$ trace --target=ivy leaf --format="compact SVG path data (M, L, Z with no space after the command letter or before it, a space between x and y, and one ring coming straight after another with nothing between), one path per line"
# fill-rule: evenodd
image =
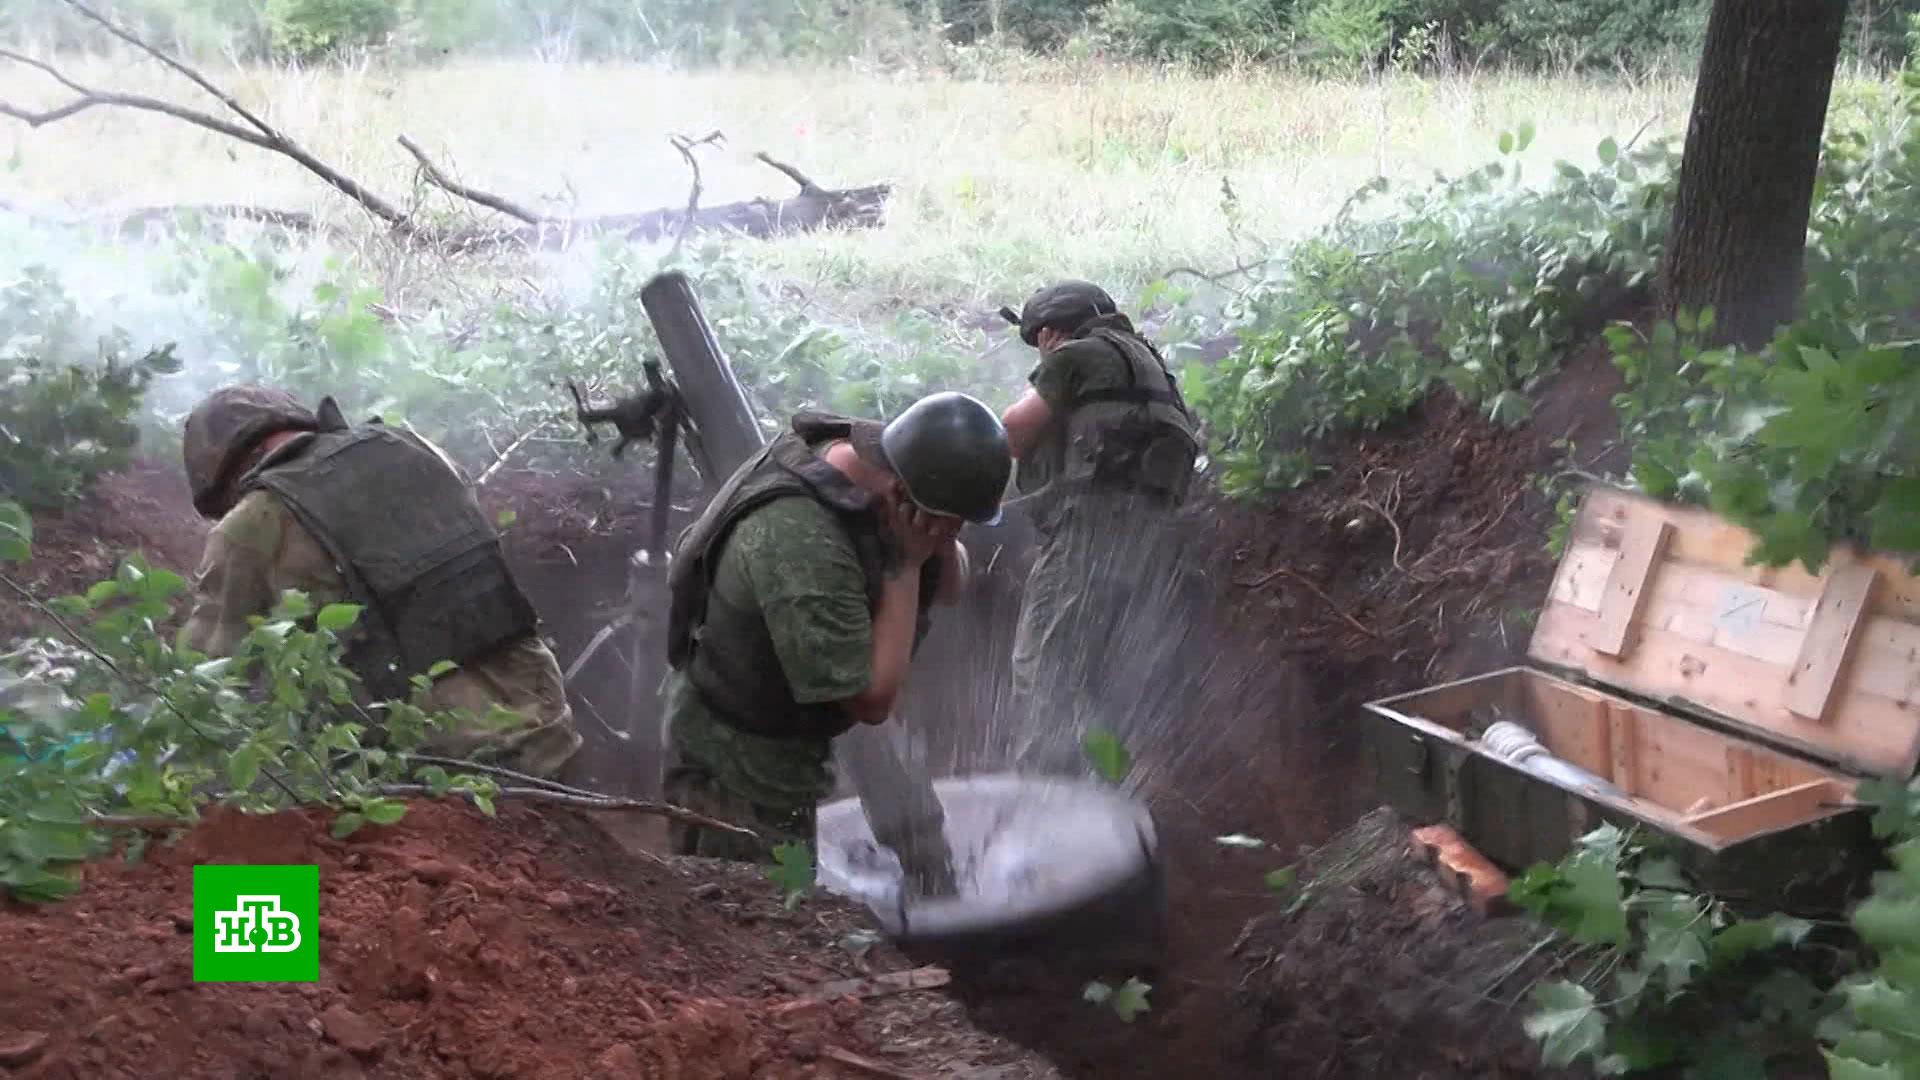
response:
M1596 1053L1604 1044L1606 1033L1605 1019L1596 1007L1592 994L1583 986L1564 980L1538 985L1531 996L1536 1010L1523 1021L1526 1034L1540 1043L1544 1062L1551 1067L1564 1068L1580 1058Z
M1811 930L1812 924L1806 921L1776 914L1765 918L1740 921L1723 928L1712 937L1711 962L1715 968L1732 964L1755 952L1778 946L1797 946Z
M1130 753L1116 736L1107 731L1090 731L1082 739L1083 752L1101 777L1116 785L1124 782L1133 767Z
M1282 894L1293 888L1297 880L1297 872L1295 867L1288 866L1267 872L1263 878L1264 884L1269 891Z
M367 819L362 813L354 812L348 812L337 815L330 830L332 836L337 839L343 839L353 834L366 824Z
M1517 128L1516 150L1523 151L1527 149L1534 140L1536 132L1534 123L1530 120L1523 120Z
M1567 888L1555 901L1573 916L1569 932L1579 943L1600 945L1625 945L1628 935L1627 918L1616 863L1592 851L1583 851L1568 860L1561 872Z
M791 910L812 890L815 880L815 871L811 852L807 845L798 843L782 843L772 849L773 865L763 869L763 874L782 891L787 909Z
M335 603L324 606L316 617L316 624L319 629L336 633L345 630L354 624L361 612L361 605L345 603Z
M1514 134L1508 131L1502 131L1498 138L1498 145L1499 153L1503 155L1511 154L1515 148L1516 142Z
M1104 1005L1112 998L1113 988L1104 982L1096 980L1088 983L1083 990L1082 999L1087 1002L1096 1005Z
M1710 928L1703 904L1696 898L1685 896L1665 896L1648 905L1644 929L1646 936L1643 962L1657 968L1662 974L1670 997L1678 994L1691 982L1694 969L1707 962L1706 937Z
M1136 977L1131 977L1114 991L1107 1002L1123 1022L1131 1024L1139 1014L1150 1011L1151 1007L1148 1001L1148 995L1152 989L1151 985L1143 982Z
M1677 892L1686 892L1692 888L1678 862L1670 857L1646 858L1635 870L1632 876L1642 888L1671 890Z
M408 810L406 804L398 800L390 799L373 799L363 805L362 810L368 820L377 825L391 825L402 819Z
M1611 137L1607 137L1600 142L1597 149L1597 156L1602 163L1610 166L1614 164L1618 157L1619 150L1617 142Z
M457 669L459 665L451 660L440 660L431 665L425 674L431 680L437 679Z

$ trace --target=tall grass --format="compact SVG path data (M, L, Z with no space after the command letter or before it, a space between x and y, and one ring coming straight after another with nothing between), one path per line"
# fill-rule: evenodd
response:
M1109 282L1123 291L1179 266L1220 267L1260 254L1326 220L1354 188L1377 174L1410 181L1483 163L1499 132L1531 119L1540 133L1530 158L1584 157L1602 136L1682 131L1691 87L1674 75L1633 81L1505 75L1405 76L1332 82L1255 69L1213 78L1144 67L1030 62L983 77L893 75L844 69L684 73L643 65L460 61L431 69L217 67L208 72L319 155L395 199L452 208L443 194L419 188L396 136L411 134L464 180L555 213L643 209L683 203L689 174L665 136L725 131L728 146L702 160L707 203L788 193L789 183L751 158L761 149L834 186L890 180L897 186L888 227L875 233L797 238L757 247L757 259L816 303L843 313L870 314L920 302L967 305L1012 300L1042 278L1069 273ZM41 129L0 126L0 158L13 162L3 188L15 200L89 210L182 202L248 202L352 218L350 205L289 162L164 117L101 108ZM192 101L192 90L143 61L67 56L60 60L81 82ZM0 67L0 99L48 104L61 100L59 88L19 66ZM1237 207L1223 212L1223 182Z

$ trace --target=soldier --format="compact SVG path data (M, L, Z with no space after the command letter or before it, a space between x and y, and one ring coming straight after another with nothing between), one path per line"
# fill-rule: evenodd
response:
M505 563L498 538L461 471L436 447L411 432L375 423L349 428L330 397L312 412L284 392L253 385L217 390L195 408L185 423L184 456L195 508L215 524L194 582L194 605L184 631L187 645L210 656L226 656L250 630L249 617L269 613L285 590L303 590L316 606L348 601L364 608L346 643L345 661L373 700L405 699L411 677L446 659L460 666L434 681L428 707L461 716L456 732L436 738L430 749L453 757L488 760L538 776L554 777L580 746L556 660L537 634L537 616ZM516 717L505 724L495 705Z
M670 568L667 795L677 803L754 828L773 842L812 840L815 807L833 791L832 741L858 724L879 725L888 719L913 655L930 626L930 603L952 604L963 586L968 564L955 536L964 521L994 524L1013 468L1005 432L990 408L965 394L941 393L921 399L888 424L810 413L798 414L787 432L736 471L676 543ZM677 853L752 860L765 853L737 837L675 824ZM898 763L865 750L849 758L850 768L898 772ZM879 835L880 842L913 863L893 837ZM916 812L938 823L938 803ZM864 795L869 780L854 777Z
M1005 307L1000 312L1041 355L1027 390L1001 417L1018 464L1016 483L1043 539L1025 588L1013 657L1013 704L1018 714L1044 713L1044 721L1009 725L1044 744L1037 762L1031 752L1015 752L1030 764L1072 771L1079 765L1077 736L1089 726L1122 727L1127 709L1150 711L1178 685L1167 666L1187 625L1182 600L1183 577L1174 512L1185 500L1198 456L1197 426L1163 360L1102 289L1084 281L1065 281L1037 291L1017 315Z

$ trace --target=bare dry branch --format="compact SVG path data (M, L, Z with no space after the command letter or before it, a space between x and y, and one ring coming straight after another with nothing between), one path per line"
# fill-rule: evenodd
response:
M36 127L67 118L98 105L112 105L163 114L288 157L391 226L406 228L407 216L371 190L323 162L240 105L192 69L171 58L75 0L65 1L115 35L186 75L252 125L255 131L194 109L151 97L90 89L66 76L51 65L12 51L0 51L0 56L41 70L81 97L55 110L36 112L0 102L0 113Z
M529 225L537 225L553 222L552 218L534 213L500 196L461 184L447 177L427 156L415 142L403 134L397 140L417 161L421 172L429 183L458 197L517 219Z
M678 254L692 229L698 213L700 197L702 193L702 177L699 163L694 151L697 147L724 143L724 136L721 131L715 130L697 140L681 135L670 136L669 141L681 155L688 165L692 173L688 200L684 219L669 250L668 259Z
M785 175L799 186L803 195L812 195L817 196L826 194L826 189L821 188L810 178L793 166L779 161L762 151L755 154L758 160Z
M495 794L498 798L551 803L598 811L630 812L662 817L700 828L723 832L758 840L764 838L754 830L707 816L668 803L603 796L589 796L543 788L500 787ZM433 797L434 793L428 786L420 784L390 784L381 786L381 794L391 797Z

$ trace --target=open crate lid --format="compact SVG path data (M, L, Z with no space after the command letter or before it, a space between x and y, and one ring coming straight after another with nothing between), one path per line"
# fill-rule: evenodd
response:
M1529 657L1628 692L1672 703L1861 775L1910 778L1920 760L1920 584L1896 558L1837 547L1818 577L1799 563L1777 568L1746 565L1755 535L1710 513L1664 504L1608 487L1593 487L1584 498L1529 646Z

